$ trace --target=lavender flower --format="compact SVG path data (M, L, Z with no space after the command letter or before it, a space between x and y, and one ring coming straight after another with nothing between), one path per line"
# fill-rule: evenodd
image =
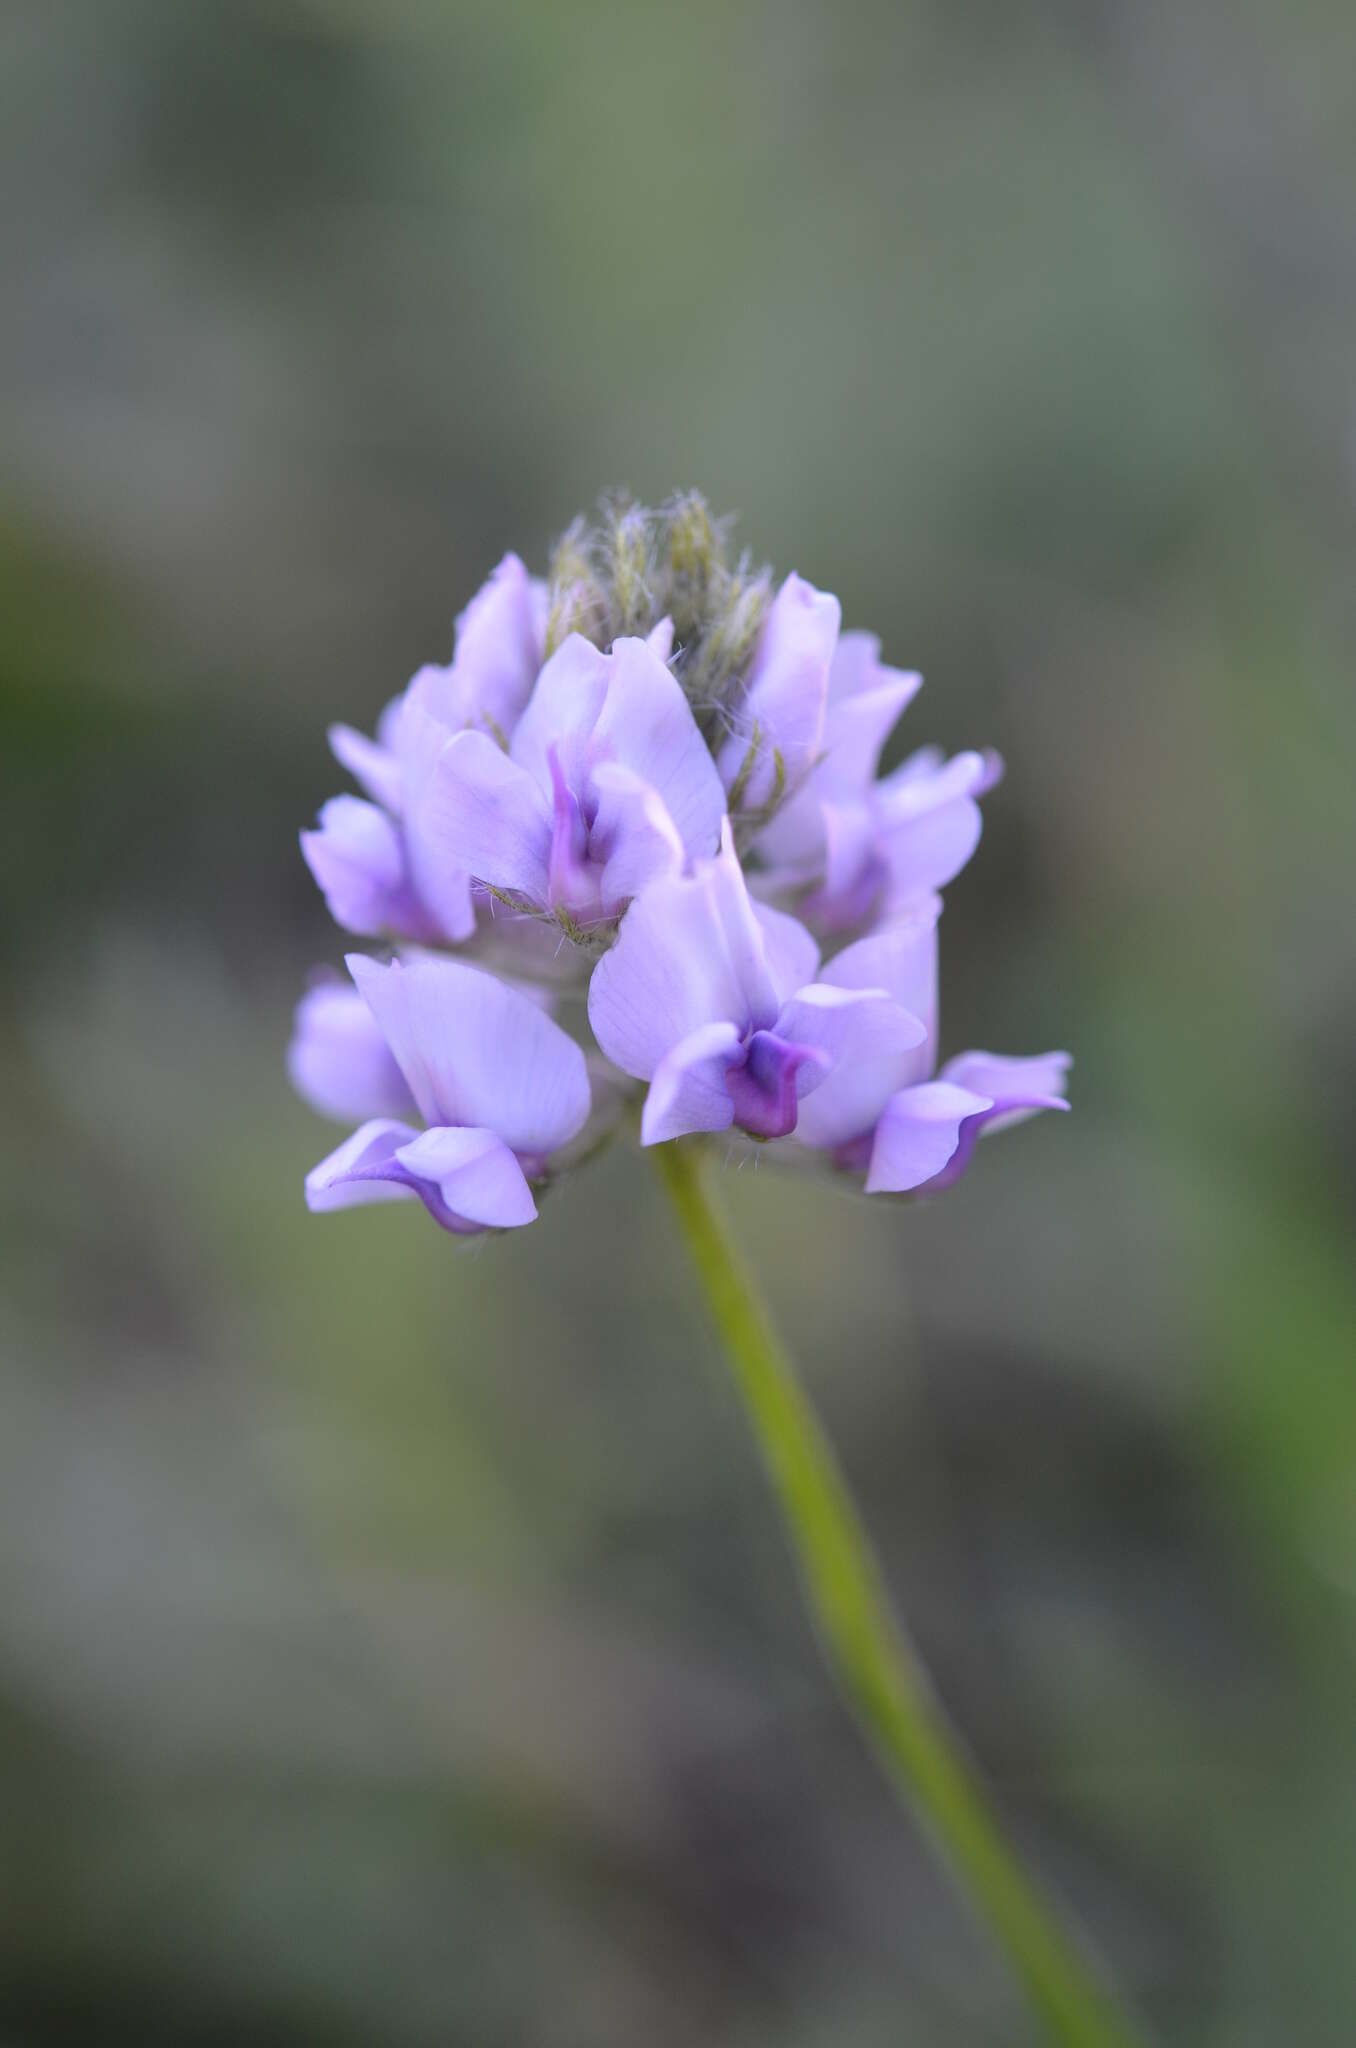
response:
M318 981L298 1003L288 1055L288 1072L296 1090L318 1113L349 1124L379 1117L407 1118L418 1113L410 1088L367 1001L356 987L334 978Z
M540 668L547 601L545 586L530 579L517 555L507 555L456 622L453 663L443 667L427 664L383 711L374 740L342 724L330 728L331 750L365 790L368 800L347 796L332 799L321 811L318 830L302 833L302 850L337 923L360 936L396 935L428 942L465 940L476 928L471 878L424 844L410 820L445 741L462 730L490 733L502 744L513 730Z
M571 936L613 921L648 884L680 871L685 860L714 850L725 808L723 787L686 697L658 650L668 642L667 621L660 621L657 645L637 638L618 638L607 655L576 633L547 661L506 752L478 731L461 732L444 746L421 791L413 821L419 844L454 869L471 874L514 905L555 915Z
M921 676L886 667L879 659L879 641L872 635L855 631L840 638L829 677L823 746L811 774L760 834L755 846L767 871L763 887L798 895L802 912L827 933L861 925L882 899L895 906L944 886L963 868L978 844L982 823L977 800L1000 780L1003 766L996 753L965 752L947 762L937 749L920 749L888 777L876 779L880 754L897 721L922 684Z
M330 744L365 793L332 798L302 848L339 924L405 949L391 965L352 955L353 988L318 986L300 1004L288 1063L297 1089L317 1108L361 1125L306 1181L312 1208L415 1197L451 1231L517 1226L536 1215L534 1198L611 1118L600 1108L635 1101L644 1146L697 1132L740 1131L782 1161L862 1173L868 1193L942 1187L966 1168L979 1132L1064 1102L1065 1055L1016 1060L969 1052L936 1069L937 891L963 867L980 837L979 799L1002 773L996 755L919 750L882 777L879 759L920 678L885 665L873 635L840 631L839 601L793 574L774 592L768 573L729 560L721 530L694 494L655 514L619 501L592 530L577 522L559 546L547 585L508 555L458 620L452 663L423 669L381 715L374 738L336 726ZM575 1043L533 997L585 1005L598 1052ZM472 947L481 967L446 959L450 946Z
M584 1053L536 1003L500 980L464 963L424 959L385 966L356 953L346 963L426 1128L421 1132L399 1117L377 1113L382 1082L368 1096L369 1119L306 1177L307 1205L318 1211L416 1196L440 1224L458 1234L530 1223L537 1213L529 1182L546 1177L552 1156L581 1130L590 1112L590 1092ZM316 1036L323 1035L326 1048L325 1094L357 1101L374 1078L371 1041L346 1026L344 1046L331 1018L321 1035L313 1014L307 1021L313 1082Z
M730 713L733 730L720 751L719 764L732 809L755 813L771 808L803 781L820 752L829 682L841 617L839 601L792 573L778 591L757 644L744 690Z
M830 1097L836 1117L860 1128L855 1103L884 1101L905 1076L907 1051L924 1039L925 1027L879 988L848 988L815 982L819 948L795 919L750 900L727 822L719 856L651 887L632 905L612 949L595 968L589 991L589 1019L603 1053L626 1073L649 1083L641 1125L642 1144L653 1144L691 1132L739 1128L756 1138L783 1138L796 1127L802 1097Z
M1021 1059L972 1050L954 1057L937 1072L937 928L942 902L935 895L895 918L877 933L844 949L825 971L825 982L844 989L883 988L921 1022L922 1034L907 1054L892 1087L880 1089L876 1098L864 1085L842 1115L837 1104L811 1099L795 1133L801 1142L830 1151L839 1167L865 1172L867 1193L948 1187L968 1168L980 1132L1010 1126L1043 1109L1068 1109L1064 1091L1070 1056L1059 1051Z

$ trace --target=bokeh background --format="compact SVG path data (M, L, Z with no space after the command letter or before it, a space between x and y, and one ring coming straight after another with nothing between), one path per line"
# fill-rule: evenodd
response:
M548 2044L548 2048L1020 2043L1030 2038L1007 1978L865 1758L819 1666L767 1494L646 1161L619 1151L580 1176L525 1237L460 1249L403 1209L310 1220L300 1177L334 1137L288 1094L281 1054L305 970L341 951L297 854L295 831L339 784L323 725L371 722L508 545L532 559L606 486L703 488L758 555L812 576L930 681L899 742L996 743L1011 768L944 922L947 1045L1073 1046L1076 1112L1002 1141L942 1203L879 1208L766 1169L729 1177L729 1201L880 1541L895 1593L1025 1855L1071 1904L1163 2042L1243 2047L1356 2039L1356 1304L1353 1300L1353 489L1356 478L1356 13L1334 0L1274 5L692 0L681 9L418 0L17 0L0 18L0 828L3 1290L0 1331L0 2039L9 2044Z

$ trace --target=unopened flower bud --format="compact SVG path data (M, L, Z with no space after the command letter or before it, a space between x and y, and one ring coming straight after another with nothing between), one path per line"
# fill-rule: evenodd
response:
M680 647L690 646L698 639L705 625L713 580L723 571L723 553L705 499L694 490L677 497L666 509L667 547L665 608L674 621L675 637Z
M625 502L609 509L607 533L607 563L611 584L610 629L615 637L644 635L654 622L651 589L650 515L642 508Z
M552 556L549 584L549 604L544 651L549 658L571 633L579 633L601 646L606 635L608 612L607 596L598 577L587 546L587 530L582 520L576 520L565 533Z

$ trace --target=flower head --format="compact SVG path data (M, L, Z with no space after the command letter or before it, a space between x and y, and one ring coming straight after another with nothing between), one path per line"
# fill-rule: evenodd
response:
M540 583L510 554L458 619L452 663L421 669L379 718L374 738L335 726L330 745L364 792L331 799L302 848L339 924L404 949L391 963L351 955L353 986L317 985L300 1004L288 1061L296 1087L321 1112L358 1121L356 1132L307 1177L307 1201L318 1210L413 1197L453 1232L517 1226L536 1215L535 1199L629 1095L646 1146L698 1132L741 1132L784 1160L862 1174L868 1193L943 1187L966 1168L978 1134L1064 1101L1065 1055L1015 1059L972 1051L937 1067L937 893L965 864L980 837L979 800L1002 773L995 754L919 749L883 775L880 760L920 678L884 664L874 636L840 629L839 600L794 574L774 588L769 572L730 557L725 529L691 492L654 514L622 498L606 503L599 524L571 526ZM548 1011L562 1002L586 1011L596 1053L566 1033Z

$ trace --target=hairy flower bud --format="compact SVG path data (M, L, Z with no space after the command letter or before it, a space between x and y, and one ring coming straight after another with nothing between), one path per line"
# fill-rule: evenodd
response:
M712 581L725 571L724 552L704 497L694 490L672 499L663 514L667 540L665 607L674 624L675 638L681 648L693 645L705 629Z
M737 686L750 666L770 603L771 577L769 570L752 571L745 561L736 573L720 572L714 580L707 616L683 678L690 699L698 709L717 713L738 694Z
M595 570L589 547L588 529L582 520L575 520L558 543L551 560L549 584L549 605L545 637L545 656L550 657L572 633L578 633L600 647L606 634L609 612L608 596Z
M645 636L655 622L651 589L651 519L644 509L622 501L609 509L606 537L610 592L610 621L613 637Z

